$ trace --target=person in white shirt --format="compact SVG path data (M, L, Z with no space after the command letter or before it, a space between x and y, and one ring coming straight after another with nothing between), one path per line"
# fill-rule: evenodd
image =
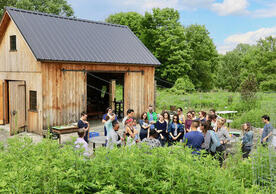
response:
M82 128L83 129L79 129L78 134L79 137L77 139L74 144L75 144L75 148L78 149L84 149L83 155L87 157L89 157L91 155L89 151L88 144L84 139L85 134L86 130Z

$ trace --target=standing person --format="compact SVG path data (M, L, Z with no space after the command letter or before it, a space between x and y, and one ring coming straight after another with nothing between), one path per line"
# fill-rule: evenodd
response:
M154 125L157 121L157 115L153 110L153 106L151 105L149 105L149 111L147 113L148 120L151 125L150 127L151 131L152 129L153 131L155 126Z
M183 125L179 123L179 118L177 114L173 116L173 120L170 124L168 130L169 142L169 146L173 144L174 143L178 142L182 139L183 139L184 132Z
M262 132L261 142L264 146L267 142L271 142L272 138L273 131L273 127L270 123L270 117L267 115L263 115L262 118L263 123L265 123L265 125Z
M120 147L122 143L125 140L119 136L117 132L119 129L119 125L118 121L114 120L113 122L112 120L112 127L113 127L110 131L107 138L107 148L111 149L115 147L114 146Z
M143 114L142 112L141 118L139 122L140 126L140 138L141 142L144 138L148 138L149 137L150 127L147 116L147 114L145 111Z
M107 137L109 133L113 128L112 125L112 123L115 119L115 114L111 113L110 118L107 114L106 119L106 121L104 125L104 126L106 129Z
M185 134L183 141L188 146L194 150L192 153L193 154L200 154L199 152L201 149L201 145L202 145L204 141L204 137L202 133L196 130L199 126L199 121L193 120L191 126L191 130L190 132Z
M109 106L106 110L106 114L104 114L102 120L102 122L104 125L107 120L106 118L108 115L110 119L112 112L111 106L110 108ZM104 136L107 136L107 133L105 125L104 128ZM117 120L117 116L115 114L115 120Z
M84 139L88 144L89 142L89 137L88 139L89 129L89 122L87 120L87 113L83 112L82 111L81 116L80 120L79 120L77 125L79 129L84 129L85 132Z
M164 121L164 117L163 114L160 114L159 119L156 123L155 125L156 131L158 134L158 138L161 143L162 146L164 146L167 140L167 134L166 132L167 128L167 124L165 120Z
M122 121L123 126L125 127L125 123L127 119L128 121L128 119L133 118L134 114L134 110L132 109L128 109L127 112L127 116L124 117Z
M78 132L78 137L76 141L74 142L76 150L77 149L84 149L83 155L87 157L91 156L90 155L89 151L88 144L84 139L85 134L86 130L82 128L83 129L79 129Z
M161 145L160 141L157 139L158 134L155 130L151 130L150 133L149 137L148 138L144 138L142 142L142 143L146 143L150 148L160 147Z
M214 109L210 109L209 112L210 115L216 115L217 119L218 119L222 118L220 116L216 114L216 110Z
M205 119L206 115L206 112L204 111L199 111L199 116L198 120L201 122L206 121L206 117Z
M253 131L251 130L252 128L251 129L251 124L249 122L245 123L242 127L242 130L244 134L242 140L242 148L243 158L248 158L249 154L251 151L253 144Z
M179 118L179 123L184 125L185 123L185 117L183 113L183 110L180 106L177 110L177 114Z
M186 133L190 131L190 127L192 123L193 119L192 118L192 114L190 110L187 114L187 119L185 121L185 127Z
M222 144L223 150L223 151L226 150L226 145L229 141L230 143L230 138L228 130L226 129L224 125L226 121L226 119L224 118L222 118L218 120L216 129L215 130L216 133L220 141L221 146Z

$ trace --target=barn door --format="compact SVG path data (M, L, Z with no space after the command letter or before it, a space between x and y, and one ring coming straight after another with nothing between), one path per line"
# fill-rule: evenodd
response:
M10 121L10 135L13 135L18 133L22 131L24 131L26 118L26 109L25 111L26 105L26 95L25 82L23 81L9 81L9 101Z
M3 125L4 123L4 83L1 79L0 81L0 125Z

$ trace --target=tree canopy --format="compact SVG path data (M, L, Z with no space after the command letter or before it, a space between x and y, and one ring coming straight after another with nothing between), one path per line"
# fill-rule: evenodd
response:
M214 44L205 26L197 25L193 25L186 27L180 23L180 16L178 11L171 8L167 8L161 9L157 8L152 10L152 12L147 12L143 15L132 12L110 15L105 21L123 25L127 25L154 55L161 63L160 67L156 68L156 77L169 81L174 83L177 79L182 78L186 80L190 80L195 86L196 89L207 90L213 88L213 78L212 74L216 66L217 60L217 52Z
M66 0L1 0L0 3L0 16L4 15L3 14L4 8L5 6L9 6L23 9L28 10L37 11L41 12L48 13L65 16L73 16L74 13L72 7L68 3Z

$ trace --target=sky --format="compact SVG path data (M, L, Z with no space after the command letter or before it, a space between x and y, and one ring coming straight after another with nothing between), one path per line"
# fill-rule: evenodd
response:
M238 43L256 44L256 41L269 35L276 37L276 0L68 0L69 4L71 4L77 18L87 19L97 21L103 21L111 14L133 11L143 14L147 11L151 11L154 8L173 8L179 11L180 15L180 22L185 26L192 24L196 24L205 25L210 33L210 36L213 40L219 53L223 54L234 49Z

